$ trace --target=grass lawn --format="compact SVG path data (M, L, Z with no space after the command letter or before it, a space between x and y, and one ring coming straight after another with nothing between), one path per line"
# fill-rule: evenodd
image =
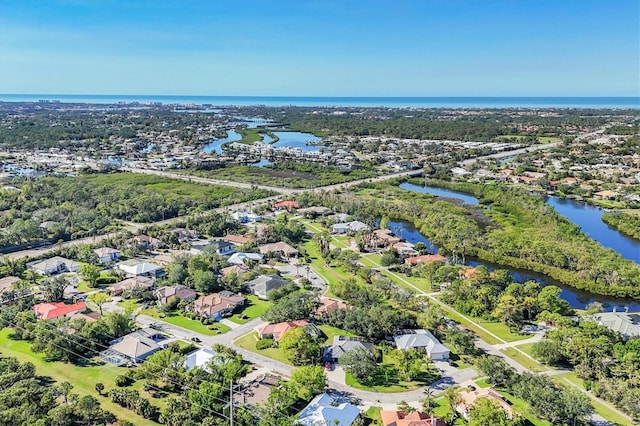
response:
M8 338L12 330L5 328L0 333L0 351L3 356L11 356L16 358L21 362L32 362L36 367L37 374L50 377L58 382L69 381L74 387L72 391L81 395L90 395L95 397L100 401L101 407L113 413L120 419L132 421L136 425L146 426L157 425L157 423L145 419L131 411L111 402L107 396L99 396L95 390L95 384L99 382L104 383L105 387L104 395L111 389L115 387L114 380L117 375L126 373L126 369L104 365L78 366L60 362L44 362L44 354L36 354L31 351L29 342L23 341L14 341ZM141 395L150 400L153 405L163 406L167 403L151 397L145 392L140 391ZM137 382L130 389L142 390L142 382Z
M382 425L382 420L380 412L382 409L382 407L374 406L370 406L362 415L365 420L369 422L368 424L372 426L378 426Z
M293 365L288 359L285 355L284 352L277 348L269 348L261 350L256 349L256 342L259 340L257 332L253 332L241 337L233 342L234 344L248 350L265 356L284 363L289 365Z
M434 410L434 415L438 417L445 418L449 418L452 410L447 399L443 397L439 397L435 401L437 405ZM467 423L462 417L457 417L452 424L455 426L467 425Z
M490 344L498 344L503 343L493 336L488 333L484 330L472 323L460 314L453 308L439 301L439 306L443 308L447 317L463 325L467 329L473 332L478 335L481 339Z
M481 388L487 388L491 387L491 384L485 379L480 379L475 381L476 385Z
M345 336L352 337L356 336L356 334L345 331L338 328L327 325L319 325L318 327L327 337L327 341L326 339L325 345L329 345L333 344L334 336Z
M523 354L517 350L513 348L507 348L501 350L501 352L518 362L525 367L533 371L538 372L542 372L548 369L536 361L531 359Z
M463 361L453 346L449 343L445 341L441 342L450 350L449 360L453 362L453 365L457 368L462 369L470 367L473 367L473 364Z
M231 329L227 326L220 323L216 323L208 326L203 324L198 320L188 319L178 312L166 314L165 318L161 318L158 312L154 309L144 309L141 313L158 319L165 322L190 330L194 332L206 335L215 335L225 333ZM209 329L209 327L213 327L216 329Z
M490 322L477 319L477 321L481 326L502 339L507 342L512 342L526 339L531 337L531 334L522 334L512 333L507 325L497 322Z
M271 305L271 302L259 299L256 295L250 295L246 297L245 306L241 313L235 314L231 317L227 318L231 321L238 324L243 324L262 315Z
M347 371L345 380L346 384L357 389L375 392L388 393L394 393L410 391L434 382L441 376L431 364L426 363L426 367L423 367L422 374L417 379L410 382L403 380L398 372L397 361L392 352L383 355L383 360L379 365L379 371L372 379L371 383L364 384L357 380Z
M606 419L618 425L633 425L633 423L627 419L592 397L591 401L596 412ZM576 376L574 372L568 372L555 376L555 379L561 384L567 386L575 385L576 388L584 389L584 385L582 380Z
M140 305L137 300L138 299L124 299L116 304L120 306L125 309L125 312L132 312L136 310Z
M526 343L528 344L517 345L516 347L526 353L533 357L532 353L532 349L535 344L536 343Z
M523 400L512 395L504 391L500 390L499 393L504 396L516 412L520 413L528 422L528 424L538 426L551 426L550 422L545 420L539 419L535 416L531 410L530 406Z

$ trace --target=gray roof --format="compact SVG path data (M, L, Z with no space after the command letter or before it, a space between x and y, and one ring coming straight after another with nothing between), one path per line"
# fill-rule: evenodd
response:
M282 278L275 274L273 275L261 275L252 280L246 282L245 285L254 293L260 295L266 296L267 292L271 290L280 288L288 284L290 282Z
M324 351L323 357L334 359L338 359L343 356L347 352L360 348L363 348L373 353L373 344L369 342L366 342L361 339L356 337L334 336L333 345L326 347Z
M636 336L640 336L640 314L632 314L621 312L607 312L594 315L593 319L601 325L606 327L621 334L626 338Z
M394 338L397 349L407 350L413 348L425 348L429 354L436 353L450 352L448 348L440 343L438 339L433 334L427 330L421 329L415 330L401 330Z

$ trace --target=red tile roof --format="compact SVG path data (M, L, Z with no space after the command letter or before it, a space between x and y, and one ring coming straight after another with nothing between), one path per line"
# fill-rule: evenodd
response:
M302 327L309 325L309 323L305 320L296 320L298 321L284 322L280 323L272 324L265 323L255 329L261 337L265 335L273 335L273 338L276 342L279 341L282 336L287 331L293 328Z
M273 207L277 209L280 208L286 208L288 209L293 208L297 208L299 207L299 203L293 200L286 200L274 204Z
M36 314L36 318L45 320L54 319L71 313L80 312L86 309L86 303L81 301L70 305L67 305L62 302L50 303L42 303L34 305L32 309Z
M409 257L405 259L405 263L412 264L425 263L429 263L437 261L444 261L448 260L444 256L437 254L433 255L424 255L413 257Z

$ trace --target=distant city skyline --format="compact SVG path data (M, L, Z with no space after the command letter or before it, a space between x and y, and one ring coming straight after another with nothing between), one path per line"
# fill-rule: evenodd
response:
M3 0L0 4L0 93L246 96L423 96L640 96L640 1L568 0L507 1L453 0L447 1L317 0L153 1Z

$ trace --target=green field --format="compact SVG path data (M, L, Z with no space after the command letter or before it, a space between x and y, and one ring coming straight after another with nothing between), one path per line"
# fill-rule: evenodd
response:
M513 342L530 338L532 334L521 334L513 333L510 331L508 326L503 323L495 322L490 322L477 319L475 320L484 328L497 336L507 342Z
M101 381L105 386L104 395L111 389L115 387L114 382L115 377L126 372L125 368L100 365L78 366L60 362L44 362L44 354L35 354L31 351L29 342L23 341L16 341L9 339L10 329L5 328L0 333L0 354L17 358L21 362L30 362L34 364L39 375L48 376L58 382L69 381L74 387L72 392L82 395L90 395L97 398L103 408L113 413L120 419L127 419L137 425L146 426L156 425L156 423L141 417L131 411L111 402L107 396L99 396L95 390L95 384ZM167 404L164 401L152 398L145 392L141 390L142 382L136 382L131 388L137 390L154 405L162 407Z
M529 370L536 372L541 372L549 370L541 364L525 355L514 348L509 348L499 350L504 354L513 359Z

